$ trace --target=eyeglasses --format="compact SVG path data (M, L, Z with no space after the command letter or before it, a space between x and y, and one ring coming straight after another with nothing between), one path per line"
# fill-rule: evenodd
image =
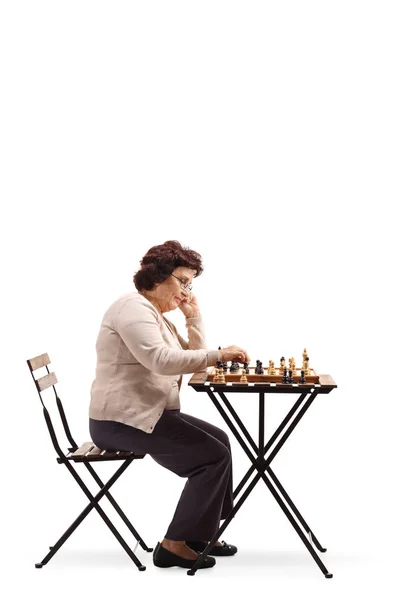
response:
M192 285L190 284L186 284L184 281L172 274L170 275L177 279L181 283L181 287L182 289L191 291L192 289Z

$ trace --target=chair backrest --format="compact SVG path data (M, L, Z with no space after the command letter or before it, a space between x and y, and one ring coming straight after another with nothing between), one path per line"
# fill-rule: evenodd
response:
M65 434L72 447L67 449L73 453L78 447L72 436L66 417L64 409L61 401L56 390L55 385L58 381L55 372L50 372L48 366L51 362L48 354L46 353L27 360L30 371L43 408L44 417L55 449L60 458L65 458L65 454L61 450L50 415L43 401L42 392L48 388L52 387L55 395L57 407L60 415ZM45 366L47 374L36 379L33 372Z

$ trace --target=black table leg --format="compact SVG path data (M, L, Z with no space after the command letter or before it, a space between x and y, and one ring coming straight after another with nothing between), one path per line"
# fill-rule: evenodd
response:
M199 567L204 561L210 550L234 517L261 477L314 559L326 578L332 577L316 553L312 545L313 542L321 552L325 551L288 495L269 465L272 461L312 403L319 391L313 390L296 417L293 417L307 396L307 392L302 394L265 446L264 445L265 397L264 392L259 392L259 445L255 444L241 420L223 392L218 392L222 400L236 421L245 438L257 456L253 456L231 420L224 410L211 390L207 390L207 393L250 460L252 465L234 492L234 499L238 494L256 469L257 473L220 528L201 554L192 568L188 571L188 575L194 575ZM289 427L267 458L265 458L265 454L272 446L289 423ZM294 513L309 536L308 539L291 513L288 506ZM264 472L267 471L268 478Z

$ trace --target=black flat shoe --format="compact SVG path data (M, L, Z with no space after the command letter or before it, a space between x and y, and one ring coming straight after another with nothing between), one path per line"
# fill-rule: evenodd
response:
M158 567L165 568L176 566L183 567L188 569L193 567L197 559L193 560L185 559L174 553L167 550L158 542L154 550L153 555L153 561L154 565ZM197 569L208 568L213 567L216 563L215 559L211 557L207 556L202 564Z
M237 553L237 547L233 545L228 544L221 540L221 546L214 545L209 554L215 556L231 556ZM196 551L201 552L206 548L206 543L202 541L186 541L186 545L192 549Z

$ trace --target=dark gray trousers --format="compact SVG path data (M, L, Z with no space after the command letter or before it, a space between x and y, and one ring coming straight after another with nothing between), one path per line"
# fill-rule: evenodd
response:
M180 409L165 410L150 434L128 425L112 421L101 421L90 419L90 432L92 440L98 447L105 449L130 451L149 454L153 460L181 477L188 478L178 503L172 520L164 537L173 540L209 541L219 528L221 519L226 519L233 507L232 457L228 435L224 431L209 423L193 416L182 413Z

